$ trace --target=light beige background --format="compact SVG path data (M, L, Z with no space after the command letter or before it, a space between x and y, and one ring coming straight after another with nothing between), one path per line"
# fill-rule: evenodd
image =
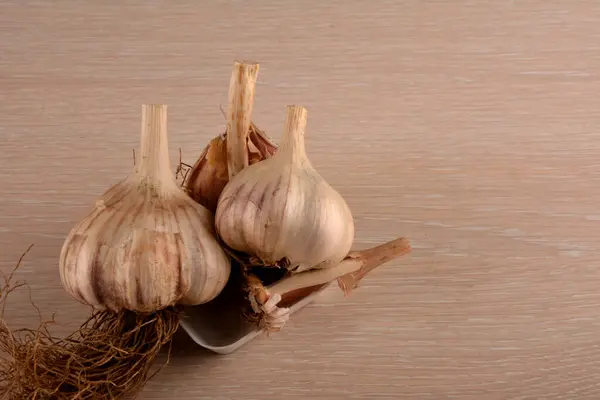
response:
M345 196L355 214L357 250L405 234L414 243L413 255L380 268L346 301L334 287L297 315L281 334L255 340L231 356L215 357L194 347L183 334L171 365L148 385L141 399L377 399L600 399L600 260L597 253L600 230L600 1L580 1L277 1L134 2L12 1L0 4L0 268L7 272L30 243L36 243L18 277L29 281L34 299L46 317L57 311L55 333L68 333L82 322L88 310L68 297L61 287L56 264L60 247L71 225L85 213L102 191L129 172L139 137L140 104L150 102L168 103L173 164L181 146L185 161L192 162L209 139L225 129L219 105L225 105L232 59L254 59L262 63L253 119L271 136L279 141L286 104L297 103L309 108L307 139L309 155L320 172ZM14 327L35 325L38 318L24 291L13 295L6 317Z

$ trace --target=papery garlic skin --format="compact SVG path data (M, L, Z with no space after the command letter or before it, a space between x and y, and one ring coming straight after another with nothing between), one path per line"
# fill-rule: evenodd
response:
M190 197L214 213L216 210L219 198L225 186L229 181L227 147L227 139L225 133L212 139L204 149L200 156L189 172L185 183L185 187ZM251 123L248 135L247 146L247 156L250 165L270 157L277 151L277 146L262 132Z
M205 147L199 158L189 171L185 184L188 195L198 203L213 212L216 210L218 198L229 179L227 167L227 151L225 135L219 135L211 140L209 144Z
M354 224L352 214L345 200L315 170L306 156L304 145L304 127L306 123L306 112L305 108L289 106L286 122L287 126L282 144L278 151L270 158L244 168L226 185L219 200L215 218L216 229L223 242L233 249L255 256L269 266L287 258L290 271L299 272L311 269L327 268L338 264L350 251L354 237Z
M213 226L214 218L209 211L189 198L177 184L170 170L166 137L166 126L158 135L149 127L149 131L142 135L142 161L128 178L110 188L97 202L95 208L72 229L65 241L60 256L60 273L63 286L77 300L98 309L106 308L115 310L126 309L142 312L154 311L177 304L200 304L212 300L224 289L230 273L230 260L218 242ZM149 119L166 118L166 110L150 107L143 112L152 114Z

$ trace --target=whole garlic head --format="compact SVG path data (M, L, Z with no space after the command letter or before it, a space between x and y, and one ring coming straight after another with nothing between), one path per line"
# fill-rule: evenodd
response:
M143 109L140 162L126 179L110 188L97 202L93 211L73 228L66 239L60 255L60 272L63 286L75 299L96 308L125 309L144 312L155 311L176 304L202 304L214 298L224 289L230 273L230 260L217 241L213 226L213 216L209 211L189 198L177 184L169 164L166 122L167 106L145 105Z
M343 197L327 183L312 166L305 152L304 137L307 115L306 109L298 106L288 106L282 145L272 157L246 167L233 177L225 187L219 199L215 219L217 232L225 244L231 248L255 256L267 265L273 265L284 259L289 263L289 269L298 272L312 269L327 268L337 264L349 253L354 237L354 224L351 212Z

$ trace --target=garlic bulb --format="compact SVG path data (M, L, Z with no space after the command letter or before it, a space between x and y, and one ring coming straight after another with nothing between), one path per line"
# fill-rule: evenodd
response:
M212 139L188 173L185 186L189 196L202 205L214 213L217 207L218 199L223 189L229 180L227 148L227 134L222 134ZM261 131L251 122L248 134L247 146L247 154L249 165L256 163L272 156L277 151L277 146Z
M94 209L71 230L63 246L60 257L60 276L65 289L77 300L97 308L126 309L137 311L154 311L176 304L201 304L215 298L224 288L230 273L230 260L217 241L213 227L214 219L209 211L189 198L178 185L170 168L166 127L167 107L163 105L144 105L142 109L141 159L127 178L112 187L98 200Z
M291 271L296 272L335 266L349 253L354 237L354 224L351 212L343 198L315 170L306 156L304 140L307 112L302 106L288 106L282 145L272 157L244 168L226 185L219 199L215 219L217 232L225 244L231 248L254 256L267 265L274 265L283 261Z

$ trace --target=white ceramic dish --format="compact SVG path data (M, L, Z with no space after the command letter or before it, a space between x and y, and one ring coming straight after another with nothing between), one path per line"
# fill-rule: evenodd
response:
M264 331L243 319L241 312L244 300L232 290L233 283L227 287L217 298L207 304L185 308L180 321L183 329L197 344L215 353L224 354L232 353L256 337ZM325 284L292 293L286 293L283 297L281 306L286 306L290 308L291 315L309 304L327 288L330 284Z

